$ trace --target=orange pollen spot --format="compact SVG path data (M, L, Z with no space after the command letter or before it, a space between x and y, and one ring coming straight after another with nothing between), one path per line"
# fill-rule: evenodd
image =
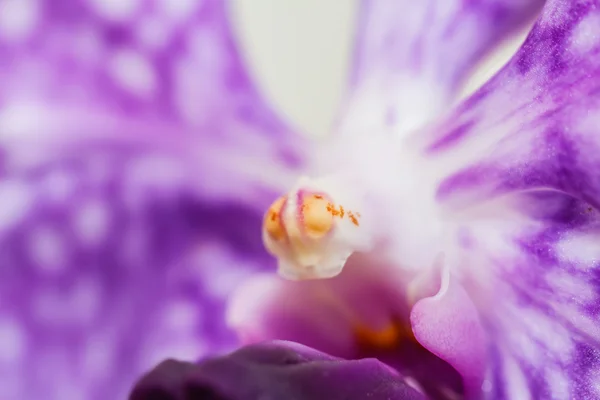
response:
M340 217L343 218L344 216L344 208L340 205L339 207Z
M407 340L415 340L410 326L405 326L399 322L393 322L385 328L378 330L373 329L359 324L355 329L355 337L359 347L364 350L389 350L394 348L401 344L402 341Z
M267 212L264 219L263 224L263 229L268 233L271 238L275 240L280 240L287 236L280 217L282 208L286 200L286 196L282 196L272 203Z
M353 224L357 226L359 226L359 224L358 220L352 212L349 212L349 217Z
M327 203L326 209L332 216L336 216L339 215L339 211L336 210L335 205L331 203Z

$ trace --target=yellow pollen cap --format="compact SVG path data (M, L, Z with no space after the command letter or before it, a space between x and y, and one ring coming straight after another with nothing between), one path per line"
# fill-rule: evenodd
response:
M334 223L333 216L330 210L332 204L322 195L315 194L304 196L301 208L303 225L305 234L313 238L319 238L331 231Z

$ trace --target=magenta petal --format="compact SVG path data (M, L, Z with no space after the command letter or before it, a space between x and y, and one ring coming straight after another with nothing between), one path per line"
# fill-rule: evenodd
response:
M286 281L272 275L256 276L244 283L232 298L228 311L228 322L240 335L246 343L254 343L266 340L281 339L295 341L339 357L350 359L374 357L396 369L416 382L423 391L434 398L451 392L454 396L464 392L464 386L460 376L455 369L417 343L410 332L409 307L404 290L406 280L402 270L368 262L368 258L356 263L354 257L339 276L325 280L300 282Z
M427 1L395 0L363 0L360 8L357 40L351 77L351 87L349 100L345 105L342 121L343 129L354 130L358 128L388 130L404 130L418 127L449 105L461 82L484 54L508 34L534 16L544 2L543 0L481 0L471 1L453 0Z
M291 340L345 358L357 357L359 350L356 343L355 330L359 325L376 331L386 329L395 319L402 319L408 326L408 308L402 290L403 284L402 277L395 274L393 268L381 265L363 265L352 261L345 268L343 273L331 279L299 282L284 280L271 274L257 275L243 284L231 299L228 309L228 322L248 342L277 339Z
M463 376L466 394L475 398L479 396L486 371L486 351L485 334L480 322L477 309L472 302L468 295L455 278L449 276L446 271L446 276L443 277L442 286L436 295L419 300L414 306L411 312L410 319L415 337L421 345L454 367Z

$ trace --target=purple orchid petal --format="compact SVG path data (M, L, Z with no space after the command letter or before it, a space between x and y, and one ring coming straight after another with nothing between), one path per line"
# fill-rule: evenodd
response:
M514 30L533 17L545 0L491 0L461 1L457 0L397 1L364 0L359 11L360 19L353 68L351 72L351 92L342 117L342 130L381 130L397 132L417 128L448 106L463 80L483 55Z
M597 397L597 371L600 361L597 351L600 340L600 332L597 322L598 299L597 270L599 219L597 211L588 204L557 191L540 191L516 194L504 199L502 205L496 202L479 206L478 211L456 225L458 241L452 244L453 250L447 253L447 262L478 309L487 340L487 372L482 388L490 398L508 399L517 398L551 398L564 399ZM449 352L439 357L448 360Z
M213 1L175 3L170 1L9 1L0 3L0 193L4 204L0 216L0 398L8 400L30 398L61 399L122 399L140 373L166 357L193 359L208 353L231 349L238 341L223 319L225 299L251 273L276 266L264 251L260 238L262 214L274 196L283 190L300 158L300 142L263 102L251 82L235 46L227 18L225 2ZM8 33L4 15L28 15L32 17Z
M437 199L446 215L455 215L450 220L446 261L480 313L488 344L488 369L482 387L487 397L499 399L526 398L597 398L600 394L597 388L600 338L598 323L598 261L600 237L598 212L600 189L595 173L598 169L597 123L599 106L600 36L600 3L596 1L551 1L523 46L508 65L429 134L415 139L423 144L423 155L439 173Z
M314 399L343 400L364 399L385 400L389 399L412 400L425 399L425 396L409 386L391 369L375 359L344 361L294 343L278 341L245 347L229 355L203 361L197 364L185 363L172 360L165 361L140 380L130 396L130 400L148 400L157 398L172 400L212 399L230 400L275 399L303 400Z
M506 67L440 124L426 140L426 155L437 163L443 163L445 171L437 197L444 202L479 200L517 191L550 188L565 192L595 205L599 205L600 189L592 173L597 169L595 153L596 118L599 108L600 43L598 39L600 14L595 1L577 1L566 4L559 1L549 1L540 19L522 47Z

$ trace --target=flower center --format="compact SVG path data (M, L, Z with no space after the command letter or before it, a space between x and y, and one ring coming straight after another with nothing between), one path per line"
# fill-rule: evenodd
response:
M376 354L381 351L388 351L396 348L404 342L416 342L411 327L399 321L395 320L383 329L377 330L365 325L359 325L354 328L354 333L360 353L371 354Z
M275 200L266 213L263 222L263 240L268 251L278 259L278 271L283 277L295 280L329 278L340 273L348 258L353 252L369 249L370 236L363 226L360 202L341 189L341 185L336 185L332 178L313 180L303 177L296 186L286 195Z

